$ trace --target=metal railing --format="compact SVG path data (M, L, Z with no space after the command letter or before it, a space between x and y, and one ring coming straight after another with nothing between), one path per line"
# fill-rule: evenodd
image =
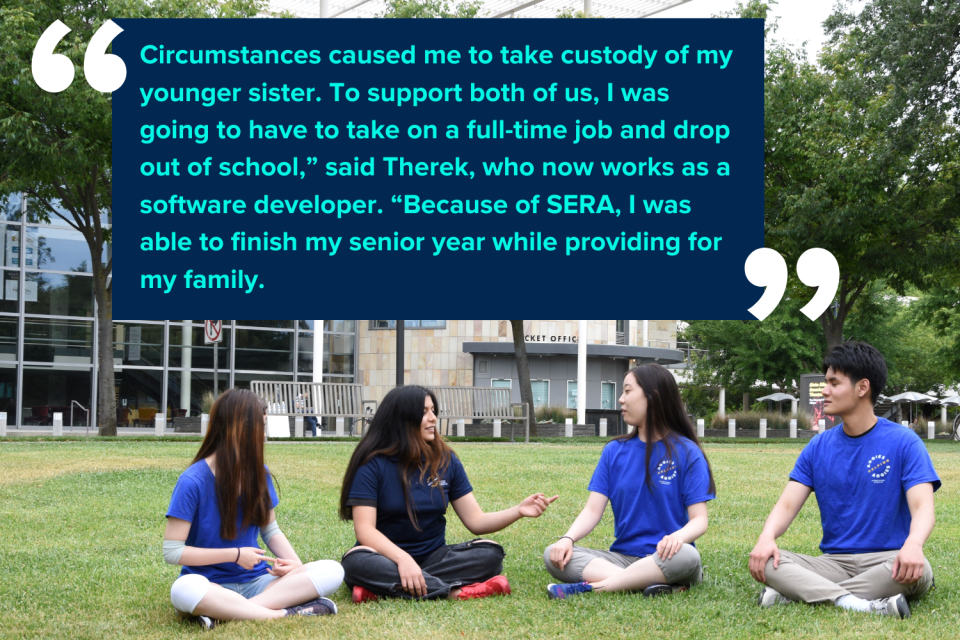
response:
M73 405L77 405L81 410L85 411L87 415L86 420L86 435L89 435L90 421L90 411L86 408L81 405L78 401L72 400L70 405L71 411L70 410L71 416L70 425L72 430L74 425L73 422Z

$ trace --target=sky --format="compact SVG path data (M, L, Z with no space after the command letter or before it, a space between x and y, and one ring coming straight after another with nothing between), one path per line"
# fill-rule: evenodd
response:
M780 0L773 8L773 13L780 18L778 29L775 36L778 40L784 40L796 48L806 40L811 61L816 59L815 52L819 50L825 39L823 32L822 23L832 12L836 0ZM657 14L650 18L706 18L732 10L737 5L737 0L692 0L684 4ZM857 2L855 7L862 7L865 2Z

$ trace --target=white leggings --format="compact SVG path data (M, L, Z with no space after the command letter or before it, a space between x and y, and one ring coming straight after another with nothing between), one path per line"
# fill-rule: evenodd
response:
M198 574L187 574L179 577L173 584L171 588L171 601L176 609L185 613L192 614L209 589L210 583L206 577ZM344 579L344 570L338 562L331 560L321 560L308 563L303 567L320 597L330 595L338 589Z

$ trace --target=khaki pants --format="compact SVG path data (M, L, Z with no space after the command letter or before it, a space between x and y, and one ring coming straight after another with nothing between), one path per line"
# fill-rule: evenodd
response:
M549 545L543 555L545 567L554 578L566 583L583 582L583 572L587 564L596 559L602 559L624 569L643 558L607 551L575 546L570 560L562 570L555 566L549 558L553 545ZM668 583L691 586L702 582L703 574L700 556L696 548L689 544L683 544L678 552L669 560L662 559L655 553L650 556L664 574Z
M826 554L816 557L784 551L780 552L779 569L774 569L772 557L765 566L766 584L792 600L810 603L834 602L848 593L867 600L890 597L901 594L911 600L921 598L933 585L934 578L931 565L926 559L922 576L917 582L910 584L901 584L892 579L892 568L899 549L874 553L858 554Z

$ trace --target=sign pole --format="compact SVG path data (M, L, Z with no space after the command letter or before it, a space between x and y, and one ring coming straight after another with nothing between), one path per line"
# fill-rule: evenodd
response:
M214 354L213 352L214 368L213 393L215 401L218 396L218 384L219 380L218 361L218 347L219 343L215 341L214 346Z
M215 401L219 394L219 369L218 346L222 339L222 320L211 321L207 319L204 323L204 340L205 344L213 344L214 379L213 384L213 393Z

